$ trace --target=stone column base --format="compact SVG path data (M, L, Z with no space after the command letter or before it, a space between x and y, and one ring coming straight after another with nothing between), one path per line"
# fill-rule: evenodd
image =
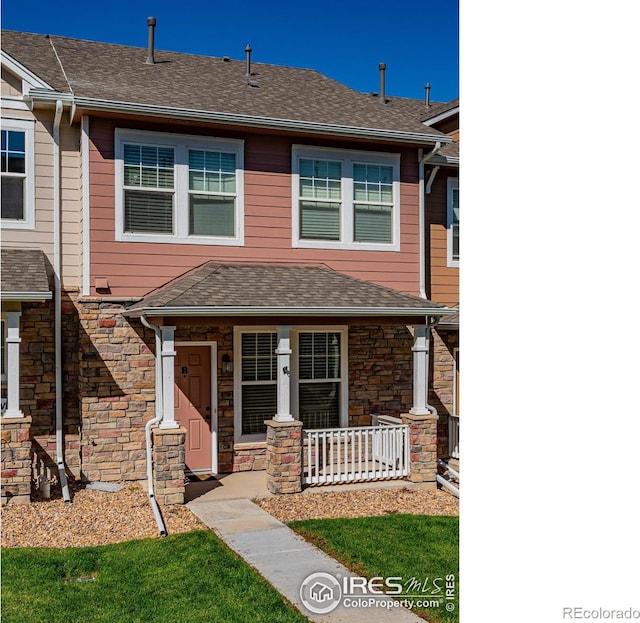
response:
M409 426L410 460L410 473L407 479L412 482L419 483L433 483L433 487L436 488L437 462L437 430L438 414L419 415L409 414L401 414L402 423Z
M302 491L302 421L278 422L271 420L265 421L267 429L267 457L266 461L267 481L267 488L272 494L297 493Z
M181 427L172 429L161 429L157 428L152 430L153 448L154 484L155 497L158 503L165 505L178 504L184 504L185 484L185 450L186 428Z
M32 459L32 444L30 436L30 431L32 420L30 416L18 418L0 417L1 434L1 479L2 491L1 495L2 505L9 503L31 503Z

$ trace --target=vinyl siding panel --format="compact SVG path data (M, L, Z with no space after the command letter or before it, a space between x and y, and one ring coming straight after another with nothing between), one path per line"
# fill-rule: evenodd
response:
M401 207L400 234L401 248L400 252L292 248L292 220L291 153L292 145L303 141L283 136L207 130L208 135L244 139L244 246L230 246L119 242L115 242L115 188L114 131L116 127L175 131L175 126L133 126L130 121L117 121L92 117L90 127L91 251L91 287L94 294L94 278L107 277L113 296L140 296L194 267L211 260L226 262L260 262L323 263L338 271L416 295L419 291L419 236L417 151L409 148L401 153ZM342 141L333 143L306 139L303 144L353 149L355 144ZM373 151L386 151L382 147L358 143L357 148ZM197 128L183 128L186 134L198 134Z

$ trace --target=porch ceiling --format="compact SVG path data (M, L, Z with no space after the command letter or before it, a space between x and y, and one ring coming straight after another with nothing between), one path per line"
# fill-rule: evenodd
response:
M2 300L7 301L41 301L51 299L52 295L48 277L46 257L42 251L38 249L1 248L1 281L0 286L2 293Z
M124 313L134 318L141 315L186 316L424 316L433 315L444 316L454 311L443 305L364 281L333 270L323 265L228 264L209 262L192 270L151 292Z

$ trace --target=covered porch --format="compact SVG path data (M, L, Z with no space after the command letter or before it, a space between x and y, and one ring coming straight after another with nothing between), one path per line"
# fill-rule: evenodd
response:
M193 270L153 292L124 312L132 322L136 318L156 332L156 429L154 446L168 441L184 445L182 472L195 474L264 470L281 492L302 487L302 444L308 449L310 436L301 431L334 430L348 454L370 442L352 431L371 426L375 414L438 418L428 403L429 325L450 312L446 307L319 266L208 263ZM395 432L370 444L385 443L377 451L379 457L392 451L406 458L402 469L408 469L408 450ZM175 485L180 464L168 469ZM350 480L365 479L366 468L356 476L352 469ZM398 466L387 459L387 474ZM282 464L274 466L276 456L281 455ZM282 450L291 446L296 452Z

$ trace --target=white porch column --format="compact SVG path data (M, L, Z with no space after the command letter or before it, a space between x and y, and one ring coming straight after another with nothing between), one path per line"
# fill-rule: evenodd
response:
M414 415L425 415L432 412L428 407L428 382L429 360L429 334L427 325L417 325L415 328L413 351L413 406L409 412Z
M5 311L7 326L6 351L6 376L7 398L7 407L5 413L3 414L5 418L21 418L25 416L19 407L20 389L20 363L19 365L21 339L19 336L19 330L21 311Z
M275 351L277 358L277 412L273 419L278 422L284 422L293 421L294 419L291 413L290 402L290 357L292 352L290 346L290 326L278 326L278 345Z
M160 429L167 429L178 428L179 424L175 421L174 414L174 359L176 355L175 346L175 326L160 326L162 346L161 353L162 360L163 406L163 418L159 425Z

